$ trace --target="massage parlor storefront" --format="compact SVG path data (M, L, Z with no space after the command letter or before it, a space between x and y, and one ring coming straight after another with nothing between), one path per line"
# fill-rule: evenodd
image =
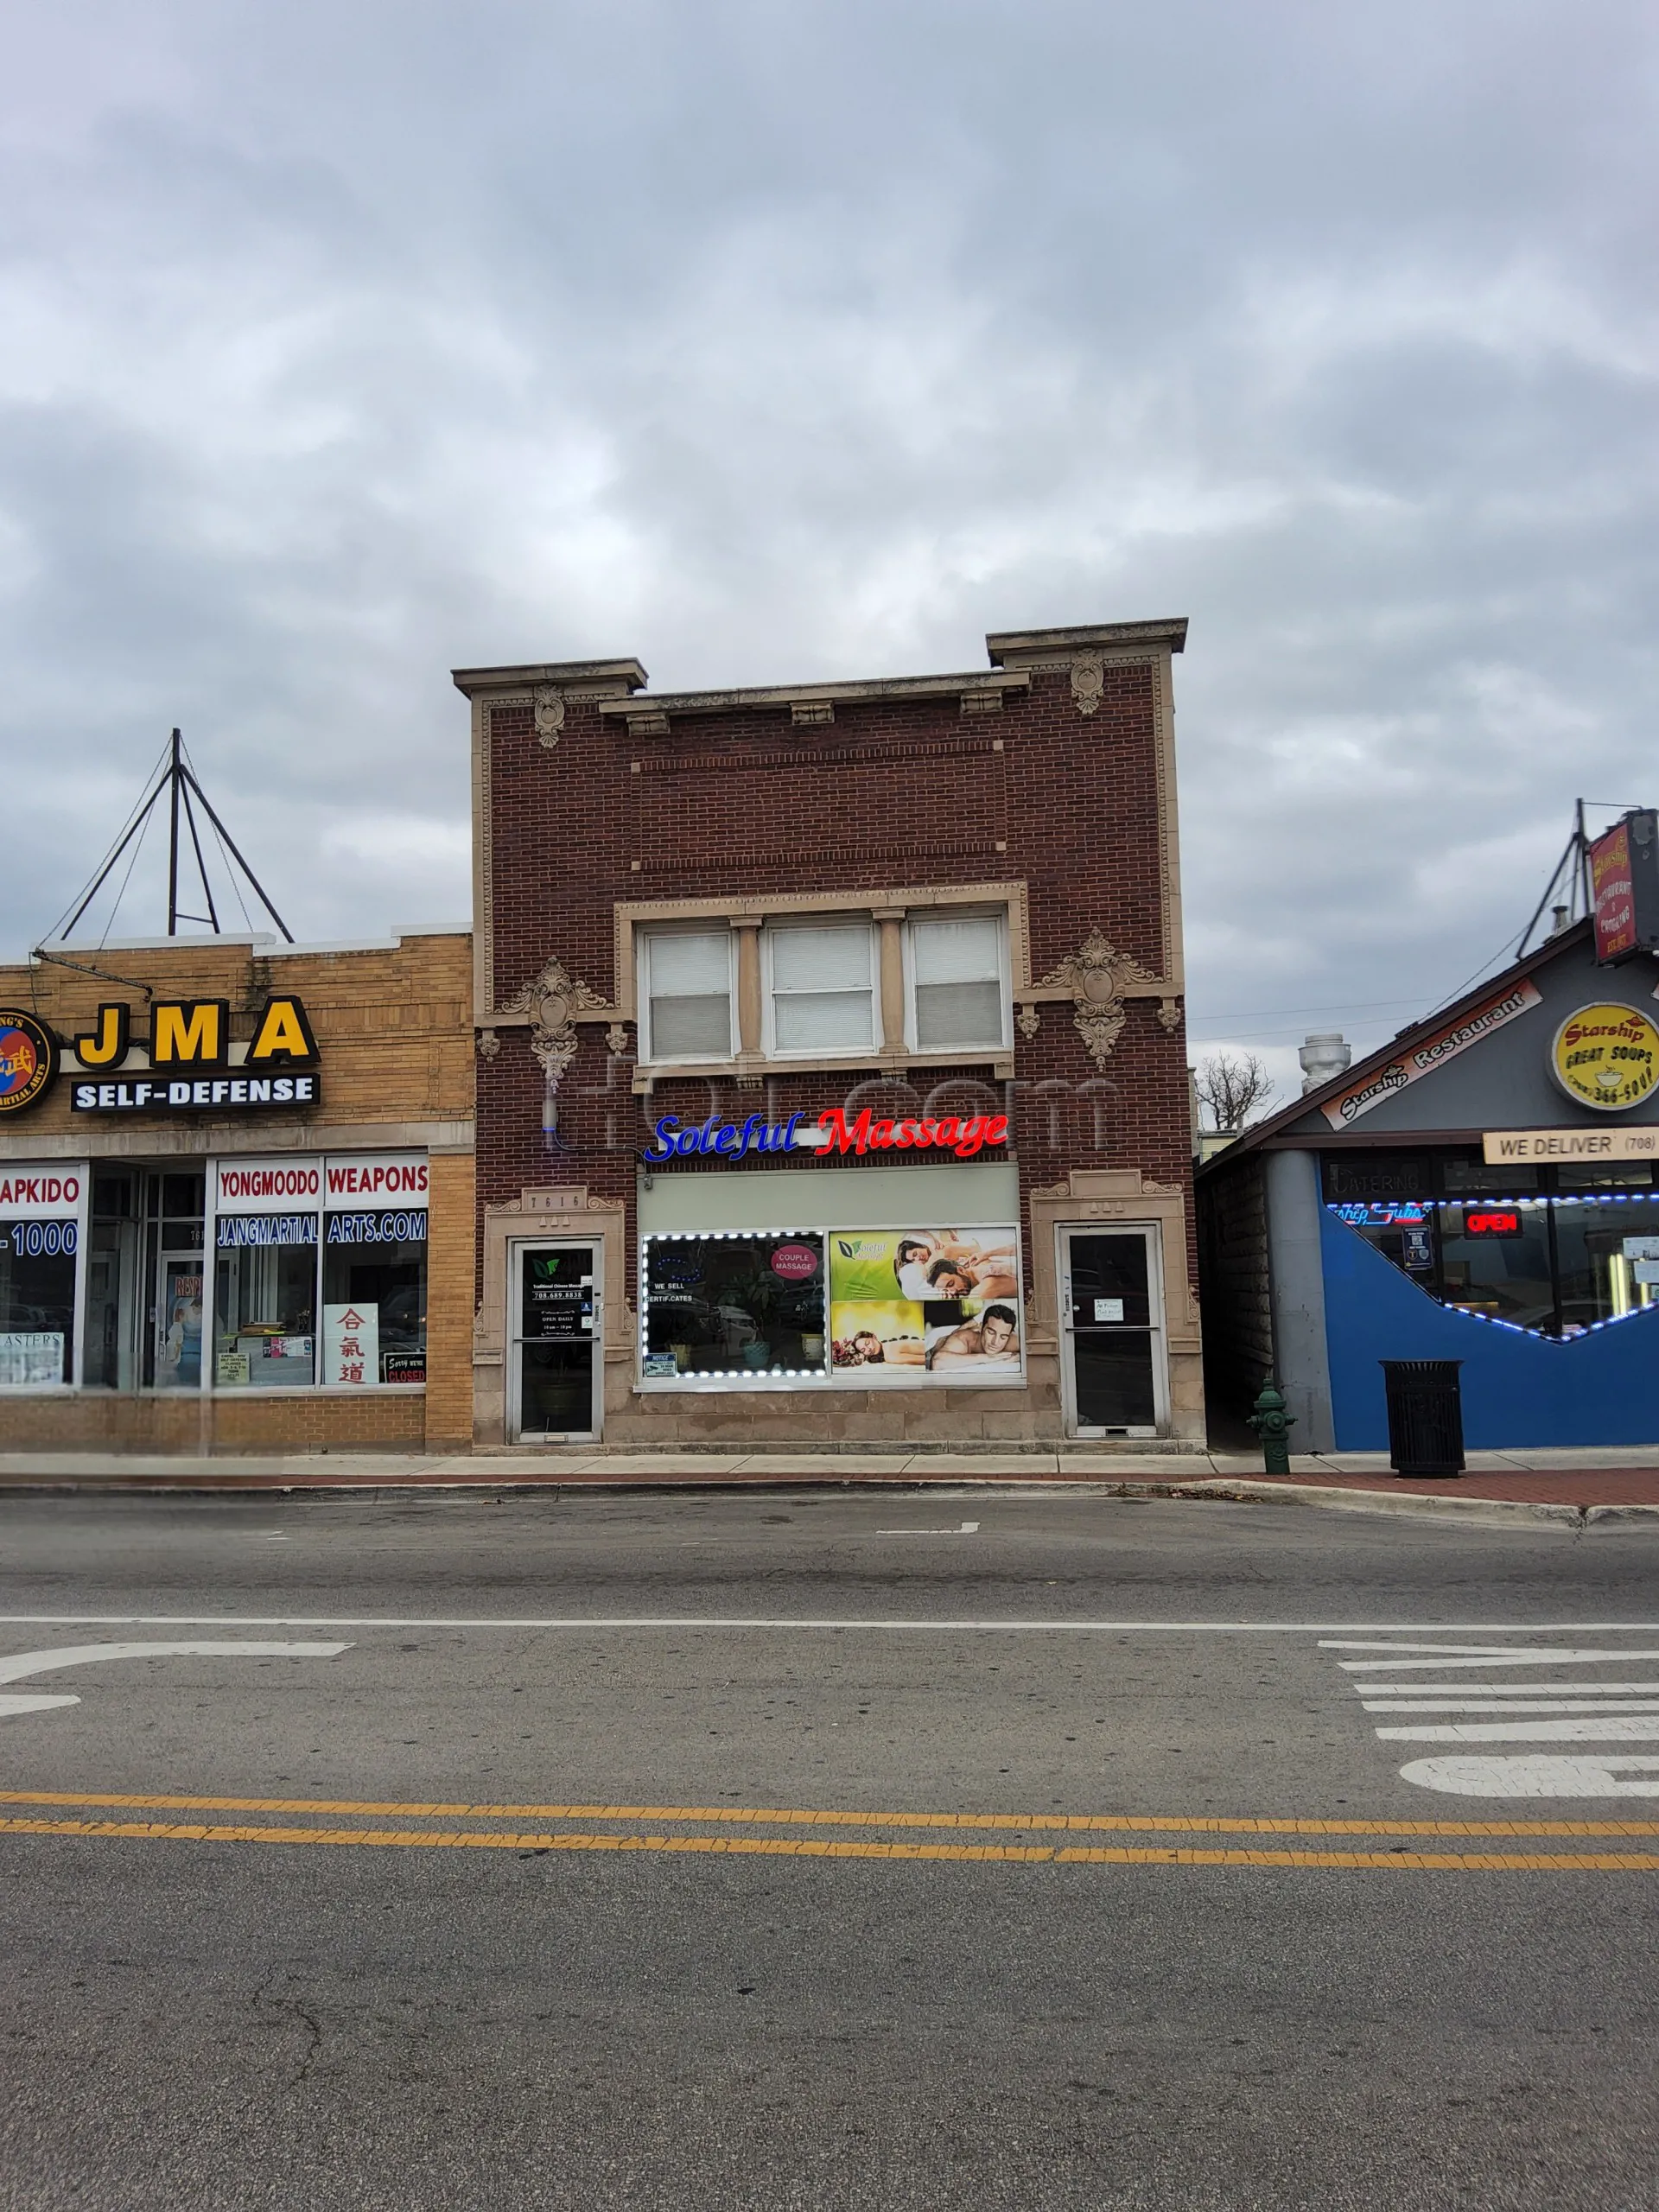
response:
M992 1087L963 1077L933 1109L844 1104L744 1110L743 1099L696 1122L652 1109L627 1197L613 1202L594 1187L528 1189L514 1205L486 1211L484 1325L502 1314L505 1359L480 1367L481 1441L708 1444L780 1438L799 1449L850 1447L861 1440L925 1444L1171 1439L1192 1418L1171 1394L1188 1380L1189 1342L1170 1343L1168 1272L1185 1263L1178 1192L1148 1191L1139 1171L1087 1170L1041 1192L1023 1192L1010 1116L973 1101Z
M470 1440L472 1142L470 1039L464 1027L470 941L459 934L405 936L385 946L315 950L244 937L60 949L0 974L0 1432L6 1449L91 1447L178 1452L467 1448Z
M652 695L632 660L458 671L473 710L480 1144L476 1435L480 1446L582 1443L699 1449L775 1442L797 1449L1202 1443L1169 672L1185 625L1159 621L992 636L982 671L691 694Z
M1211 1397L1242 1412L1270 1369L1287 1391L1296 1449L1382 1450L1388 1445L1382 1360L1459 1361L1465 1440L1471 1448L1654 1444L1659 1434L1659 960L1644 948L1599 964L1592 921L1562 932L1492 982L1249 1132L1202 1170L1198 1184Z

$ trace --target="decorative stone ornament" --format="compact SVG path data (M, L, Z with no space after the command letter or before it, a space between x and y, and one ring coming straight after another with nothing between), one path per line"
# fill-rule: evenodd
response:
M1098 707L1103 688L1103 663L1100 658L1088 658L1074 661L1071 674L1071 689L1079 713L1085 715L1092 715Z
M582 982L572 977L559 960L550 960L535 981L506 1001L500 1010L503 1014L528 1013L531 1016L531 1048L551 1085L556 1085L577 1053L578 1039L572 1016L576 1013L602 1007L607 1003Z
M500 1039L494 1030L486 1028L479 1033L476 1047L479 1056L486 1062L493 1062L499 1053L500 1047Z
M543 687L535 692L533 703L534 719L538 741L544 749L551 750L557 745L565 719L565 707L563 695L556 688Z
M612 1025L606 1032L606 1043L610 1054L614 1058L620 1058L627 1052L629 1040L628 1030L626 1025L619 1022Z
M1022 1036L1028 1039L1033 1039L1039 1033L1041 1025L1040 1013L1035 1005L1027 1004L1020 1007L1015 1017L1015 1023Z
M1129 954L1117 950L1098 930L1091 931L1080 948L1042 979L1042 988L1058 987L1070 995L1075 1006L1073 1021L1096 1067L1103 1068L1115 1046L1127 1017L1122 995L1128 989L1156 983L1148 972Z

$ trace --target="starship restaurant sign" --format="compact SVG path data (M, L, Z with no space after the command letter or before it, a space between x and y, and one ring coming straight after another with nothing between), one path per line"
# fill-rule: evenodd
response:
M1423 1038L1382 1067L1370 1069L1364 1076L1325 1103L1321 1111L1332 1128L1343 1129L1374 1108L1542 1002L1540 992L1524 978L1477 1008Z

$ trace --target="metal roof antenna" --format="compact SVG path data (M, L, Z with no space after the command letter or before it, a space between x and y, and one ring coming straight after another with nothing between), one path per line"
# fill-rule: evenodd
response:
M198 805L214 831L239 906L242 902L238 870L287 944L295 938L202 789L183 746L181 731L175 727L142 800L87 887L41 943L66 942L110 877L124 852L139 840L165 792L169 823L167 936L177 937L180 922L201 922L216 935L223 934L203 853L196 811ZM181 821L181 815L206 914L187 912L180 906ZM115 902L118 910L133 866L130 860Z

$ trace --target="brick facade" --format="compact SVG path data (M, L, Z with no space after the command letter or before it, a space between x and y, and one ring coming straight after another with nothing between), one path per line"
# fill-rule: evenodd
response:
M630 661L457 671L473 706L477 842L475 886L480 1441L502 1435L503 1287L490 1276L489 1245L527 1211L566 1231L614 1219L623 1282L609 1287L605 1433L609 1440L809 1440L803 1421L842 1439L1055 1438L1061 1429L1053 1224L1157 1221L1164 1233L1171 1440L1202 1438L1169 671L1185 624L1112 625L990 639L995 674L654 697ZM1021 1197L1029 1387L1018 1392L965 1389L818 1393L810 1409L785 1395L640 1393L635 1342L638 1163L658 1117L817 1111L849 1096L888 1115L957 1110L1011 1116ZM690 1077L640 1071L628 921L652 915L810 913L814 900L863 893L873 913L954 887L1007 890L1015 944L1013 1049L957 1059L887 1049L813 1065L742 1061ZM552 963L570 1051L550 1094L535 1023ZM1087 988L1122 1020L1103 1051L1078 1027L1092 1008ZM786 1164L800 1178L860 1173L857 1162L795 1154ZM1109 982L1088 986L1077 958L1090 939L1104 940ZM741 1173L701 1160L677 1173ZM798 1217L814 1217L806 1180Z
M127 1004L135 1037L148 1030L146 986L159 998L228 1001L232 1041L251 1038L257 1009L275 993L301 997L321 1052L321 1104L238 1116L72 1115L69 1087L81 1071L69 1051L57 1087L30 1111L0 1122L0 1163L90 1159L94 1165L186 1170L212 1157L420 1151L429 1156L426 1389L395 1391L302 1389L242 1394L220 1389L0 1391L0 1447L251 1452L307 1450L469 1450L472 1438L473 1194L472 941L466 932L409 934L384 947L288 950L243 937L63 949L63 959L0 968L0 1004L30 1010L65 1043L92 1029L99 1004Z

